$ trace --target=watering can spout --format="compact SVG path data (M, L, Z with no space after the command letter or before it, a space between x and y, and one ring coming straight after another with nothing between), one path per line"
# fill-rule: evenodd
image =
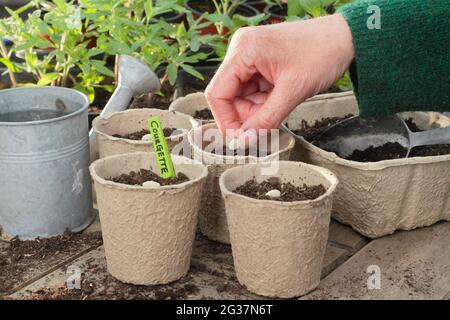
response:
M119 70L118 85L116 89L100 115L103 117L114 112L122 111L126 109L134 97L149 93L153 93L159 91L161 87L159 79L155 73L142 61L134 57L127 55L121 55L119 61ZM96 140L96 136L92 129L89 134L90 140L90 146L91 162L99 158L97 141Z

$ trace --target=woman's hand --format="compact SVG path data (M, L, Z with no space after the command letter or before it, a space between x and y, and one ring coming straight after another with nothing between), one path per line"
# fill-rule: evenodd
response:
M206 90L206 96L220 130L225 134L227 129L257 130L277 128L293 109L304 100L332 86L342 75L349 66L354 56L351 32L344 18L338 14L310 20L277 24L273 25L241 28L234 34L224 61Z

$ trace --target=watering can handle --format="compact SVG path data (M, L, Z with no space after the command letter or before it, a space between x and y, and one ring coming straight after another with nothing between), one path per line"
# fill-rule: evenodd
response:
M436 129L420 132L415 132L411 133L412 140L411 138L411 148L419 146L433 145L446 144L450 144L450 127Z

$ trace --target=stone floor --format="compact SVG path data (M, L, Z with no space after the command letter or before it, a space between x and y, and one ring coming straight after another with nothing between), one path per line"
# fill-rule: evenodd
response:
M433 226L408 232L398 232L393 235L370 241L348 227L332 221L330 227L329 240L324 263L323 278L318 288L300 299L450 299L450 223L439 223ZM191 268L187 276L171 284L162 286L134 286L121 283L107 273L103 246L80 246L79 251L67 253L62 250L46 261L37 265L31 263L24 278L8 292L0 292L0 299L172 299L265 299L248 291L239 284L235 276L230 246L219 244L211 241L197 234ZM68 290L66 286L67 281L73 274L73 269L81 272L82 290ZM372 270L380 270L380 282L370 282ZM100 231L100 225L97 220L85 233ZM8 243L0 243L0 253L8 247ZM371 285L379 285L380 289L368 289L368 279Z

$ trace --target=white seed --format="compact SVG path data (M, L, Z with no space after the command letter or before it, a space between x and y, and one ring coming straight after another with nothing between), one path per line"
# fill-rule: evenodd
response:
M160 187L161 186L158 182L152 181L148 181L144 182L142 186L145 188L151 189L155 189Z
M277 199L281 197L281 192L279 190L275 189L271 190L266 193L266 196L270 197L272 199Z
M141 140L146 141L150 141L151 139L151 134L148 134L144 135L141 139Z
M239 147L239 143L238 139L232 139L229 143L228 148L233 151L238 149Z

